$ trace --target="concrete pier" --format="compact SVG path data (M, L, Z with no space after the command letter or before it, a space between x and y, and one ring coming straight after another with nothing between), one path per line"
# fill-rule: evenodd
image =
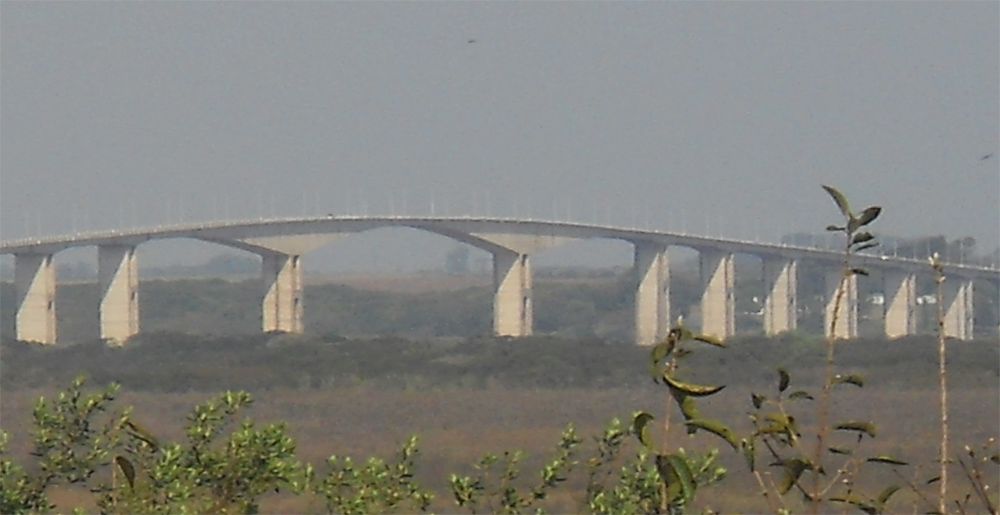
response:
M264 332L273 332L302 333L304 329L302 297L303 290L302 273L300 256L277 253L262 254L262 281L264 290L262 304L262 324Z
M825 271L825 296L826 304L824 320L824 334L828 337L833 337L839 339L852 339L857 337L857 276L852 274L845 277L841 268L830 268ZM843 294L839 295L840 302L837 306L838 292L842 283L844 288ZM836 325L831 329L831 324L836 313Z
M946 336L963 340L972 339L974 334L973 317L974 313L973 304L973 281L964 278L952 276L946 278L943 287L944 332Z
M735 334L735 274L734 261L732 253L711 249L699 249L699 256L702 288L701 309L702 333L725 339Z
M916 307L916 276L912 273L899 270L886 270L883 274L885 302L884 327L885 335L890 338L898 338L910 335L915 333L916 323L915 311Z
M663 244L636 243L634 251L634 271L636 283L635 304L635 340L637 345L646 346L653 345L665 338L670 328L669 271L667 249Z
M15 322L17 340L46 344L55 344L57 340L57 326L55 306L56 284L56 277L52 254L15 254L15 286L17 298L17 310Z
M795 330L797 326L797 261L784 258L764 257L763 262L764 296L763 317L763 329L767 335L774 335Z
M98 247L98 281L101 294L99 312L100 338L120 344L139 332L138 270L134 246L103 245Z
M523 337L531 335L533 330L532 281L530 268L529 255L511 251L497 250L493 252L494 292L494 314L493 323L494 333L499 336Z

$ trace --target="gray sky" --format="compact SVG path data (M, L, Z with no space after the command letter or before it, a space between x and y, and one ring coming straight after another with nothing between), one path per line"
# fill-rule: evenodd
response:
M419 214L449 214L531 215L777 240L783 233L818 230L839 216L819 184L837 184L858 205L880 203L886 210L876 229L884 234L974 236L988 252L1000 242L1000 155L980 161L1000 145L1000 2L880 2L770 3L674 2L422 3L226 2L5 2L0 3L0 229L3 239L175 221L320 213ZM400 252L436 267L453 244L437 237L390 229L338 243L308 267L403 267ZM153 261L189 256L183 245L160 244L143 252ZM562 257L600 251L591 244L564 252ZM627 245L609 251L627 265Z

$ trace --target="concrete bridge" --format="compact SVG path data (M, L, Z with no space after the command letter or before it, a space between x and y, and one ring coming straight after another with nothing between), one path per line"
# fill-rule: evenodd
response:
M518 337L532 335L533 325L531 255L568 242L597 238L624 240L634 245L635 339L638 345L651 345L665 336L670 324L668 248L677 245L698 251L701 274L701 331L725 338L735 333L735 277L734 254L751 254L762 258L764 285L763 328L769 336L797 328L797 265L804 259L826 264L824 328L829 333L834 314L835 298L842 279L843 253L833 251L683 234L587 224L519 219L479 217L336 217L332 216L204 223L128 231L114 231L2 242L0 254L14 254L17 297L16 338L50 345L57 341L55 295L56 281L53 255L71 247L97 246L101 338L122 342L139 332L138 272L135 251L138 245L153 239L192 238L248 251L262 256L262 291L263 331L303 332L303 306L302 255L351 234L384 227L408 227L442 235L484 250L493 255L494 292L493 327L496 335ZM885 335L894 338L915 333L916 275L932 273L927 261L885 256L857 255L851 263L883 272L886 296ZM965 340L973 336L973 279L1000 281L1000 269L960 264L947 264L944 302L946 335ZM837 338L857 337L857 299L856 276L846 278L846 288L832 333Z

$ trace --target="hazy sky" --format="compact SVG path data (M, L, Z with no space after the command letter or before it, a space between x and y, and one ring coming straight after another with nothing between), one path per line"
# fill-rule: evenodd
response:
M0 2L0 230L3 238L228 217L345 213L445 214L526 215L776 239L787 232L819 230L838 216L819 184L837 184L860 206L879 202L886 210L875 228L885 234L975 236L987 252L1000 244L1000 155L1000 143L1000 3L996 2L549 2L545 3L177 2ZM306 266L401 266L400 252L437 265L452 243L433 248L439 237L401 234L396 230L343 241Z

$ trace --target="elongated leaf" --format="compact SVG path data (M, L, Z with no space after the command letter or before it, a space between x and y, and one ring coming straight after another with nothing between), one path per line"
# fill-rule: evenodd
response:
M696 486L692 472L685 459L681 456L674 454L657 455L656 460L657 467L662 477L666 482L668 490L668 494L672 503L689 503L694 497Z
M805 390L797 390L789 394L788 398L793 400L798 399L812 400L815 398Z
M127 479L130 489L134 489L135 475L135 470L133 465L125 458L119 455L120 456L115 456L114 460L125 477Z
M865 243L859 246L854 249L855 252L860 252L871 248L878 247L880 243L876 242L872 241L872 242Z
M789 387L790 381L790 376L788 372L783 368L778 368L779 378L779 392L783 392Z
M723 340L713 335L701 334L697 334L693 336L693 339L699 341L720 347L726 347L727 345Z
M650 413L640 411L635 413L633 417L633 431L643 445L648 448L652 448L649 426L649 424L654 418Z
M774 424L769 424L758 429L754 431L753 435L756 436L760 435L777 434L784 434L788 433L788 428L786 425Z
M828 225L825 229L832 232L837 231L845 231L846 227L839 226L833 225Z
M880 510L883 511L884 506L891 496L901 489L901 487L897 485L891 485L887 487L878 495L877 500Z
M782 466L784 469L784 475L781 483L779 487L779 491L782 495L788 492L797 482L805 470L810 467L810 462L802 458L794 458L785 460L772 464L772 466Z
M839 209L845 217L845 218L850 219L854 218L849 206L848 200L846 198L839 190L831 186L823 185L823 189L832 197Z
M927 480L925 484L929 485L939 481L941 480L941 476L937 476Z
M872 422L856 421L846 421L840 423L835 426L835 430L848 431L853 431L861 433L865 433L872 437L876 437L877 431L875 426Z
M864 512L870 515L875 515L878 511L877 507L869 500L863 498L855 494L850 494L846 495L832 496L829 501L847 503L856 506Z
M710 420L699 419L697 420L691 420L686 422L687 426L707 431L716 435L725 440L732 446L734 450L738 450L739 444L736 435L729 427L719 422Z
M753 405L755 409L760 409L763 404L767 399L764 395L762 395L755 393L751 393L751 400Z
M657 344L651 349L651 361L653 364L657 364L669 355L674 349L675 345L673 341L668 338Z
M649 372L653 382L658 384L663 376L666 369L668 365L655 362L651 361L649 365Z
M148 431L140 425L130 420L126 420L125 424L129 429L131 435L147 444L155 450L159 448L158 440Z
M867 276L871 275L870 274L866 269L858 267L855 267L850 269L850 273L856 275Z
M681 391L689 395L698 397L701 396L706 396L714 394L724 389L726 385L714 386L699 385L681 381L674 378L667 374L664 374L663 377L670 387Z
M695 398L679 390L671 388L670 391L671 395L675 400L679 407L685 420L686 421L700 419L702 418L696 402ZM692 427L687 427L687 434L692 434L696 432L696 429Z
M828 451L834 454L849 455L853 454L852 450L846 447L841 447L835 446L830 448L829 446Z
M748 467L751 472L755 472L755 445L754 440L752 437L749 441L745 439L741 441L741 445L743 452L744 457Z
M859 374L854 373L845 375L838 374L833 377L832 384L835 385L843 383L851 384L859 387L863 387L865 383L864 377Z
M859 227L866 226L872 222L878 217L882 210L881 206L870 206L863 211L857 218L857 223Z
M876 237L871 233L866 231L864 232L860 232L854 235L851 241L851 245L855 245L873 240Z
M908 465L908 463L894 458L890 456L884 455L873 457L866 460L867 462L880 463L903 466Z

